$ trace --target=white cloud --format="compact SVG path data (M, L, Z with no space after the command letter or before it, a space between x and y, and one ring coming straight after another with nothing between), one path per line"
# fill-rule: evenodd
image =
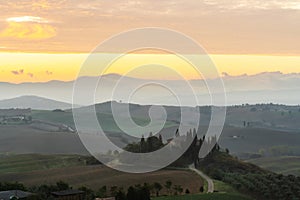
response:
M42 23L47 23L51 22L46 19L40 17L32 16L22 16L20 17L15 17L7 18L6 21L9 22L16 22L18 23L23 22L27 22Z
M214 5L221 8L226 9L300 9L300 1L298 0L288 0L290 1L282 0L270 0L266 1L258 0L203 0L203 2L209 5Z

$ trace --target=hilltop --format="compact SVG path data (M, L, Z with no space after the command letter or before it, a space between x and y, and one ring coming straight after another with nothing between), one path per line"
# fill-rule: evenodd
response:
M18 108L30 108L36 110L46 110L63 109L67 109L72 108L72 104L67 103L50 99L45 98L36 96L22 96L18 97L4 100L0 100L0 107L1 109Z

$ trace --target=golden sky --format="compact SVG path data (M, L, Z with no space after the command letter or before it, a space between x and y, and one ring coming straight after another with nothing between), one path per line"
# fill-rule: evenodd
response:
M216 64L220 73L224 72L231 75L252 74L270 71L280 71L284 73L300 73L300 0L271 0L267 1L259 0L165 0L157 1L141 0L115 1L93 0L0 0L0 81L17 83L24 82L42 82L52 80L71 80L75 79L79 69L87 54L103 41L111 36L130 29L145 27L159 27L173 29L193 38L206 49ZM155 55L144 54L127 57L110 72L123 74L125 66L149 64L152 59L181 70L186 78L198 78L195 74L189 70L185 63L169 55ZM146 78L166 78L160 73L150 72L146 70L135 76ZM86 75L97 75L92 70ZM171 74L168 78L173 78Z

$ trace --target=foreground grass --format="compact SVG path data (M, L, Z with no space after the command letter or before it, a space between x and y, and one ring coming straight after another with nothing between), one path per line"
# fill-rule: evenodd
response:
M215 191L222 193L238 194L240 193L230 185L221 181L214 180L213 182L214 182Z
M210 194L197 194L177 196L163 197L152 198L152 200L251 200L251 198L236 194L218 193L214 193Z

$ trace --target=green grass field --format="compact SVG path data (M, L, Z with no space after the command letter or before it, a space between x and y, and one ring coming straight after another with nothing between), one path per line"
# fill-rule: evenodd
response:
M298 156L282 156L280 157L269 157L254 159L248 160L248 162L252 163L261 167L277 173L282 173L280 174L288 175L290 174L300 176L300 157Z
M251 198L236 194L218 193L213 193L211 194L198 194L186 195L178 196L162 197L152 198L152 200L251 200Z
M63 123L69 126L74 127L74 123L73 116L71 112L56 112L40 110L33 110L32 113L32 118L35 119L50 122L55 123L59 123L59 124Z
M225 183L221 181L214 180L213 182L214 182L215 191L222 193L238 194L239 194L239 192L231 186L230 185Z

